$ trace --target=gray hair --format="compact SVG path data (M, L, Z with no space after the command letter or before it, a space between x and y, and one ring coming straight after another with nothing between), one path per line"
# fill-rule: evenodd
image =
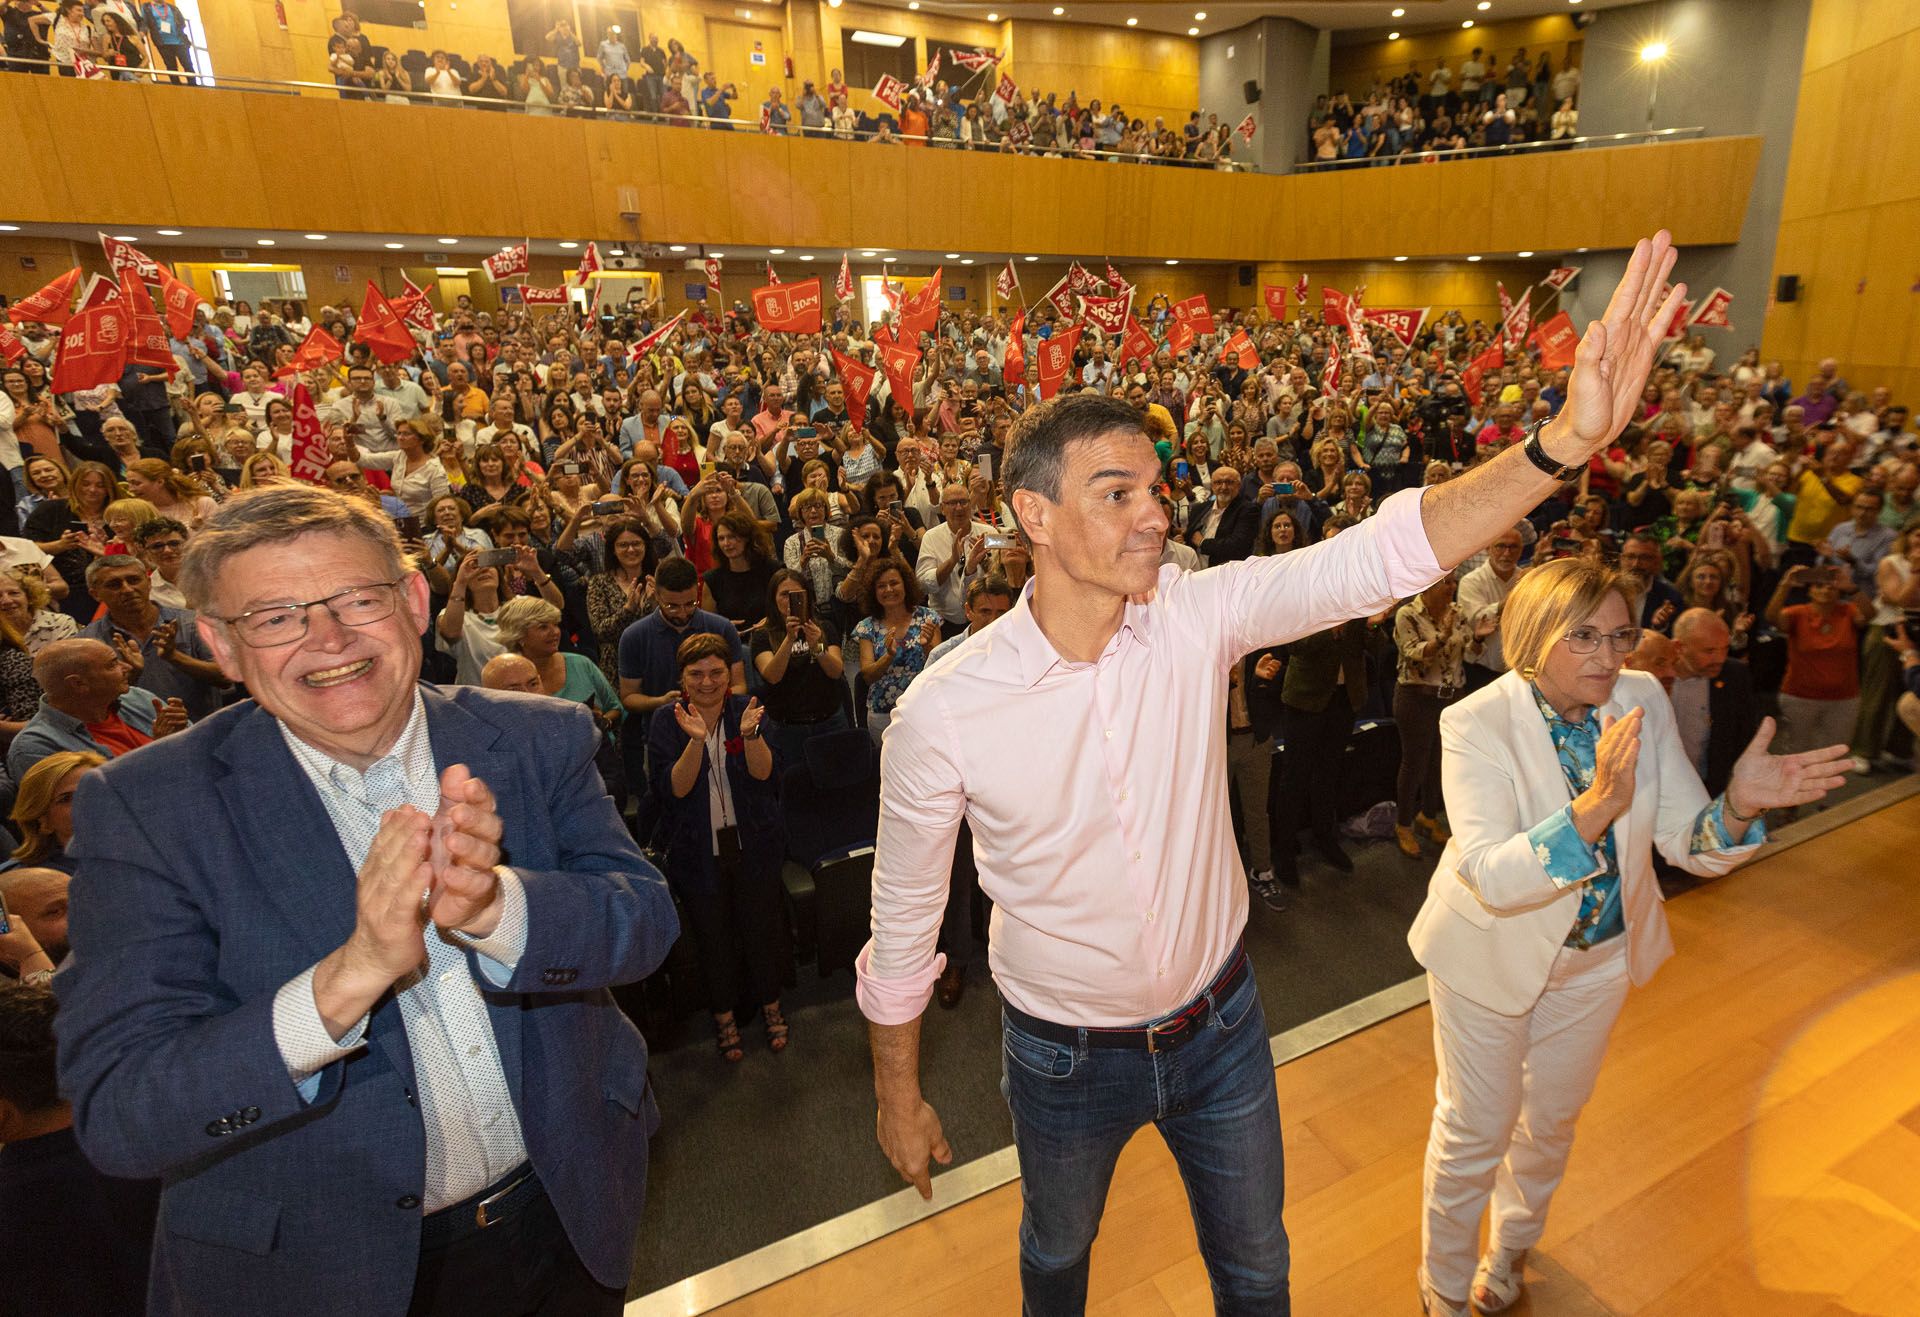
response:
M85 582L90 592L95 585L98 577L110 571L126 568L136 569L143 575L147 574L147 566L140 558L127 554L113 554L93 558L87 565L84 575Z
M328 535L358 539L377 549L391 578L403 577L411 568L392 519L363 500L307 485L275 485L238 492L221 505L192 537L184 554L179 584L192 610L204 613L213 596L221 570L231 558L262 545L286 542L308 535Z
M519 596L509 600L501 606L496 616L496 631L498 640L505 649L516 649L528 631L537 625L560 621L562 611L540 596Z
M1009 504L1015 492L1026 488L1053 502L1059 502L1069 446L1117 431L1148 437L1140 414L1126 401L1095 393L1076 393L1055 398L1025 412L1015 426L1002 473Z

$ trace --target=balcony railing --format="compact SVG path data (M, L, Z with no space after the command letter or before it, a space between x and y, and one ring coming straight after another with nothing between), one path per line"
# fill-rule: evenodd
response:
M1508 157L1572 149L1634 145L1705 136L1706 128L1700 126L1589 135L1503 145L1400 152L1390 156L1349 158L1303 162L1294 167L1295 172L1314 173L1371 167L1382 167L1475 158Z

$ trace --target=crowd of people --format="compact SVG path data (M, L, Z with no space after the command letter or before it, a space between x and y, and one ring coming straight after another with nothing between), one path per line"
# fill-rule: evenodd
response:
M0 11L0 68L15 72L130 81L146 78L173 83L191 83L195 80L194 34L187 16L172 0L56 0L6 0Z
M1496 152L1522 143L1567 141L1579 135L1578 101L1581 74L1569 47L1556 71L1551 55L1544 50L1531 60L1525 46L1516 49L1502 73L1498 55L1475 47L1455 70L1443 55L1425 75L1414 65L1403 75L1375 80L1358 104L1348 91L1317 97L1307 121L1304 161L1326 166L1399 163L1437 158L1440 152Z
M745 1057L739 1002L757 1004L768 1048L786 1049L781 777L817 740L861 726L879 744L908 688L956 640L991 624L1019 599L1033 564L1001 483L1012 425L1037 399L1036 354L1066 324L1044 303L1030 307L1016 352L1008 317L944 308L909 381L880 376L860 415L835 367L836 353L871 367L892 330L838 304L820 334L768 333L745 308L694 312L675 333L636 349L664 317L638 299L599 316L476 311L461 298L400 361L373 360L347 307L201 306L169 372L134 365L117 384L60 396L49 385L59 332L21 324L25 354L0 370L0 454L17 496L0 502L0 720L20 877L0 875L16 930L0 938L5 973L33 981L61 958L55 922L36 913L63 899L75 783L94 767L185 728L247 695L200 634L181 555L238 492L296 484L292 385L312 393L328 450L324 484L389 521L424 582L427 682L540 692L590 709L603 741L594 762L638 839L660 856L694 941L719 1056ZM1832 359L1797 383L1751 349L1729 364L1698 338L1671 343L1626 433L1574 480L1456 572L1383 613L1245 656L1223 711L1246 881L1272 912L1299 898L1302 833L1326 867L1351 868L1337 765L1359 719L1391 719L1399 739L1393 841L1414 858L1450 836L1439 776L1441 714L1507 668L1497 621L1506 595L1538 565L1569 557L1618 567L1634 589L1632 663L1662 679L1688 759L1716 793L1763 712L1778 715L1790 748L1849 742L1856 772L1909 769L1920 708L1920 452L1907 410L1882 388L1848 382ZM1566 402L1568 376L1516 347L1483 379L1468 370L1498 329L1451 311L1406 344L1376 326L1359 341L1312 313L1286 323L1227 308L1184 350L1169 347L1166 299L1146 302L1153 354L1119 361L1119 342L1085 326L1061 389L1123 398L1155 442L1168 529L1162 560L1188 570L1297 550L1363 525L1393 491L1448 481L1516 444ZM350 346L342 362L288 374L292 345L316 323ZM939 999L958 1003L964 972L949 968ZM1255 346L1252 365L1224 345L1241 330Z

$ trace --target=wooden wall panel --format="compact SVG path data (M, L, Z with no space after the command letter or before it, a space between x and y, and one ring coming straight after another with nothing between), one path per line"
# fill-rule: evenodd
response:
M272 216L265 194L257 188L236 185L238 180L259 177L263 165L244 104L253 97L246 93L193 88L156 87L146 106L159 160L171 164L167 171L172 214L154 214L151 222L230 227L272 227ZM267 168L279 167L280 154L269 154ZM180 169L177 162L203 161L206 163Z
M914 216L915 246L939 251L964 245L967 225L963 211L964 204L956 194L965 190L953 187L952 152L930 148L904 148L900 149L906 161L906 190L901 199L905 209Z
M661 184L661 204L657 224L653 215L643 211L641 229L647 241L733 243L736 239L734 216L738 201L730 189L733 152L724 149L716 151L711 144L717 135L663 128L646 128L658 153ZM601 130L619 133L621 125L610 125ZM740 134L721 134L729 143Z
M1611 220L1618 218L1639 233L1651 233L1666 224L1673 211L1678 188L1686 187L1685 176L1675 173L1675 153L1668 149L1670 143L1643 148L1645 154L1631 154L1623 148L1601 150L1596 163L1604 170ZM1676 240L1685 241L1676 230Z
M684 204L684 195L662 168L658 132L651 130L624 132L587 131L587 149L592 225L584 234L636 237L662 227L673 227L673 208ZM622 218L618 192L623 186L636 188L641 219L636 227ZM693 227L693 215L684 227Z
M1015 158L995 154L982 156L974 178L957 196L966 217L965 237L972 250L1013 255L1018 244L1026 241L1025 216L1015 211L1014 198L1023 163ZM864 154L850 146L849 151L856 156Z
M5 203L11 217L39 215L53 216L71 214L75 209L68 187L63 152L47 149L24 149L27 143L45 141L44 107L36 93L37 84L48 79L31 76L0 76L0 139L14 144L8 169Z
M1470 159L1440 162L1441 226L1431 237L1429 251L1448 251L1468 254L1489 251L1492 227L1492 212L1497 208L1511 208L1516 204L1504 188L1496 187L1497 170L1509 162Z
M1592 162L1579 159L1580 152L1556 152L1547 157L1541 202L1553 211L1556 231L1564 236L1560 245L1570 247L1603 245L1609 222L1606 210L1606 171L1592 167Z
M727 192L733 217L732 241L770 245L788 245L793 229L793 177L789 162L788 140L783 137L736 133L727 136ZM682 236L681 241L699 240ZM711 135L685 134L698 137Z
M795 245L845 247L852 243L853 219L858 205L872 204L855 185L854 164L858 152L854 143L814 139L791 139L788 144L790 169L794 178L808 180L808 187L791 189L790 239Z
M503 162L485 182L489 189L514 198L530 194L542 197L542 212L529 236L567 238L591 231L594 210L590 193L592 173L586 146L587 122L573 119L537 118L523 126L533 131L515 131L506 135L511 163Z
M1857 121L1841 68L1826 68L1807 73L1799 85L1794 135L1782 197L1783 219L1817 213L1830 207L1835 154L1847 124Z
M124 83L15 75L12 80L33 85L21 94L21 106L32 129L19 144L34 143L24 153L57 155L66 176L67 193L74 207L112 218L109 223L165 223L172 204L168 162L161 157L147 110L153 89L147 88L136 103L116 95L129 89ZM39 147L50 127L62 134L80 134L93 143L111 143L111 149L46 149ZM218 161L211 163L216 178L220 176Z

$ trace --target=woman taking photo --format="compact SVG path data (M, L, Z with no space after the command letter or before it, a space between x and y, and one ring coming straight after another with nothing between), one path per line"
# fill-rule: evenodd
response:
M22 533L52 557L54 566L69 587L61 609L80 623L91 622L98 605L86 588L85 570L93 558L104 553L109 533L105 517L106 509L120 491L111 469L96 462L82 462L74 466L67 499L43 504L30 515Z
M815 611L831 609L835 588L853 565L838 546L842 536L827 526L829 508L827 492L809 486L795 494L788 508L795 532L787 538L782 550L784 565L804 577L812 589Z
M767 587L776 567L770 542L751 515L732 510L722 515L714 530L715 565L702 575L702 607L730 620L741 633L758 625L766 617Z
M437 500L451 493L448 475L433 450L437 427L434 422L417 417L402 422L395 427L396 449L385 453L360 452L357 460L362 468L382 471L388 473L392 493L406 503L413 514L419 517Z
M780 866L785 855L772 750L762 734L764 711L755 700L729 694L731 653L728 641L714 634L689 636L677 650L681 699L654 711L648 743L653 793L662 811L668 836L665 869L694 934L718 1051L727 1062L739 1062L745 1054L733 1007L748 996L761 1003L769 1049L784 1051L789 1031L778 1000L784 967Z
M876 745L881 743L892 711L910 683L925 667L927 655L940 643L940 616L921 602L920 590L912 572L893 560L882 560L869 580L868 616L860 621L851 633L859 655L861 677L867 682L867 728Z
M1766 620L1786 638L1787 663L1779 694L1783 744L1799 752L1850 741L1858 711L1860 688L1859 636L1871 613L1866 603L1860 599L1850 570L1842 565L1793 566L1783 574L1765 610ZM1806 588L1808 602L1790 606L1785 602L1793 590ZM1869 771L1863 763L1855 771Z
M1507 597L1500 618L1502 649L1515 667L1442 715L1443 779L1454 835L1435 870L1408 943L1428 974L1439 1076L1424 1175L1421 1300L1430 1317L1469 1317L1469 1301L1483 1313L1505 1311L1521 1294L1525 1254L1540 1238L1553 1191L1563 1175L1578 1115L1592 1090L1611 1028L1632 983L1644 983L1673 950L1653 869L1652 853L1699 877L1719 876L1751 858L1764 836L1764 810L1815 801L1839 783L1843 747L1794 756L1770 756L1773 721L1767 719L1733 768L1727 792L1711 802L1687 759L1671 708L1655 677L1621 669L1639 638L1619 576L1600 563L1568 558L1533 567ZM1481 1219L1492 1198L1489 1250L1474 1266Z
M764 686L768 719L766 733L782 766L802 763L805 742L811 737L848 728L844 702L846 690L839 630L830 622L814 617L807 583L795 572L782 568L773 571L767 591L764 620L749 633L750 659Z

